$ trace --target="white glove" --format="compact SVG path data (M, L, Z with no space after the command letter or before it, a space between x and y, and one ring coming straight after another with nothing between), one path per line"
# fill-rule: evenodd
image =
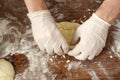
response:
M93 12L93 14L88 20L78 27L78 29L77 29L73 39L72 44L74 44L78 41L79 37L80 39L79 43L75 46L75 48L68 53L69 55L73 56L77 59L80 60L84 60L88 58L90 60L91 60L101 52L105 45L108 32L108 30L111 25L100 18L95 14Z
M68 51L68 47L69 47L67 43L60 32L56 26L56 23L50 13L49 10L40 10L42 11L33 12L29 13L28 16L31 22L32 26L33 35L34 39L39 47L41 49L39 50L45 51L50 54L55 53L59 55L64 54L62 53L67 53Z

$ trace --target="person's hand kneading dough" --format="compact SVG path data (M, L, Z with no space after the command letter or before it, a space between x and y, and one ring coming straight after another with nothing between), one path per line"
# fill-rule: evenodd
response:
M109 26L110 28L110 24L108 23L111 23L119 16L120 12L120 8L119 3L120 5L120 0L105 0L96 12L85 22L78 28L73 39L73 43L75 43L80 37L80 39L79 43L75 46L75 48L68 53L70 55L74 57L79 60L84 60L88 59L91 60L101 52L105 45L107 37ZM47 53L52 53L54 52L58 54L67 53L68 51L68 46L65 40L58 29L57 30L56 24L50 13L47 9L45 2L45 0L24 0L28 9L29 13L28 15L31 21L32 25L32 29L34 38L36 42L41 50L47 51ZM78 4L79 6L79 3Z
M73 50L71 50L68 54L75 57L76 59L80 60L84 60L88 59L91 60L96 56L100 54L100 53L103 49L105 45L108 33L109 27L112 26L108 23L112 23L120 14L120 0L114 0L114 2L111 0L105 0L96 12L94 13L93 14L90 18L81 25L80 25L75 34L73 39L72 43L76 43L76 41L77 41L79 37L80 39L80 40Z
M56 26L57 26L56 23L48 10L40 10L42 11L33 12L29 13L28 16L29 17L31 21L33 34L34 38L40 49L45 51L50 54L55 53L59 55L64 54L62 53L67 53L68 51L68 47L67 43L63 37L61 33Z
M95 14L93 14L87 21L78 27L78 29L77 29L72 42L73 44L77 42L80 37L80 41L79 42L72 51L69 52L69 55L73 56L77 59L82 60L84 60L88 58L90 60L92 59L99 54L102 50L104 48L107 36L109 27L110 27L110 24L101 19Z
M51 14L47 8L45 2L45 0L24 0L28 9L29 13L28 14L29 20L30 18L31 23L34 40L35 40L40 49L41 50L46 52L50 54L56 53L56 54L60 55L64 53L68 53L68 47L69 47L66 41L62 35L61 33L56 26L57 26L56 23Z

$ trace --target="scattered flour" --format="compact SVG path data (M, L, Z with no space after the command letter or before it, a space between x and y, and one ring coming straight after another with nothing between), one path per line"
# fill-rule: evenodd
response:
M111 51L119 58L120 58L120 19L117 19L115 25L116 26L112 28L115 29L111 31L110 34L111 36L109 37L113 38L113 40L110 44L109 46Z
M100 0L94 0L98 3L102 3L102 1Z
M32 40L29 41L29 38L32 37L32 33L31 29L27 30L28 31L24 34L20 34L22 35L20 37L22 38L18 41L20 42L16 42L12 43L8 40L7 39L4 41L3 42L4 35L10 34L8 32L8 30L7 26L10 22L10 21L6 19L0 19L0 28L1 36L0 34L1 39L0 37L1 44L0 48L1 54L0 52L0 57L4 57L8 55L12 55L17 53L24 54L28 57L30 63L30 67L29 65L28 69L24 70L26 71L20 74L18 74L15 76L15 80L48 80L49 77L50 80L54 80L55 76L56 75L52 75L49 70L47 64L47 63L49 59L49 55L44 52L38 50L40 49L37 47L34 48L35 45L36 47L36 43ZM10 29L9 32L13 32L11 31L12 25L9 29ZM16 30L17 32L17 29L13 29ZM16 35L16 33L13 34ZM18 33L20 33L19 31ZM12 35L11 33L10 35ZM19 38L19 35L18 36Z
M7 31L8 31L6 27L10 22L10 21L6 19L1 19L0 17L0 44L1 42L0 50L1 54L0 52L0 57L3 57L8 55L9 54L14 55L12 54L18 53L25 54L28 58L30 62L30 66L29 67L24 73L18 74L15 76L15 80L48 80L49 77L49 80L55 80L56 75L53 75L49 70L47 64L48 60L50 60L50 59L49 55L44 52L40 51L39 50L38 48L34 48L32 47L36 45L37 44L33 41L29 41L28 42L27 37L32 37L32 32L30 28L25 34L20 34L21 40L20 38L20 43L10 43L10 42L8 39L6 42L2 43L3 42L3 38L4 34L7 34L6 30ZM110 46L111 51L115 53L119 58L120 56L120 21L118 20L116 24L116 26L118 26L117 30L111 33L114 34L113 38L114 40L112 44ZM68 59L66 66L68 70L75 69L79 68L81 65L82 67L81 62L73 61L69 61ZM92 80L99 80L99 79L96 75L94 71L91 71L90 73L93 78ZM13 29L13 28L11 28L9 32ZM103 71L105 72L104 68ZM16 29L14 29L14 30L18 30ZM64 56L63 56L64 58L66 57ZM17 33L19 33L18 31ZM55 57L57 57L56 55ZM106 72L105 74L107 74ZM6 55L3 55L4 54Z
M67 64L67 69L69 70L73 69L77 69L81 66L81 62L79 61L80 62L74 61L70 62Z
M91 75L92 79L90 80L99 80L98 76L96 75L95 71L90 71L89 74Z
M101 70L101 72L102 70L104 74L108 80L112 80L109 75L107 71L104 67L104 65L103 67L101 63L98 64L98 65Z

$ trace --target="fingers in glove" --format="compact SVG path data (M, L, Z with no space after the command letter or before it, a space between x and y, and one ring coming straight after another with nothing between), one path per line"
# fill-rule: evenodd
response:
M88 57L88 52L81 52L81 54L77 56L75 56L76 59L81 60L86 60Z
M68 53L68 54L73 56L77 59L79 60L83 60L87 59L88 55L88 51L86 49L86 45L84 45L83 41L82 41L78 43L75 48Z
M60 48L62 47L54 47L54 52L59 55L62 55L63 53L62 49Z
M72 56L76 56L80 54L81 52L80 51L79 44L77 44L75 48L73 50L69 51L68 55Z
M78 44L74 47L74 49L70 51L69 52L68 54L72 56L76 56L80 54L82 52L86 51L86 44L85 40L81 39Z
M99 50L95 56L98 56L101 52L103 49L102 47L100 50L99 48Z
M39 40L37 41L36 42L41 51L44 51L45 50L45 46L48 44L49 40L45 41L47 42Z
M68 53L69 49L69 47L66 41L64 40L63 39L62 48L62 49L64 53Z
M54 46L54 52L59 55L60 55L64 54L61 47L62 47L62 42L61 44L62 40L58 42L56 42L56 44Z
M44 45L43 45L39 43L38 46L39 47L41 51L45 51L45 49Z
M48 44L45 46L46 50L47 53L51 55L53 55L54 54L53 49L53 43L55 43L51 40L49 40Z
M46 52L51 55L54 55L53 48L47 47L46 48Z
M89 54L88 60L92 60L94 57L99 55L103 48L99 48L99 47L97 49L90 51L90 56ZM95 46L100 46L98 45L100 44L97 45Z
M98 51L96 50L92 50L94 51L90 51L89 54L90 54L88 58L88 60L92 60L96 55Z
M88 58L88 60L90 60L94 59L94 57L99 55L102 50L102 49L97 50L91 51L92 53L91 52Z
M80 37L79 35L81 34L77 31L76 32L73 37L71 44L76 44L78 41Z

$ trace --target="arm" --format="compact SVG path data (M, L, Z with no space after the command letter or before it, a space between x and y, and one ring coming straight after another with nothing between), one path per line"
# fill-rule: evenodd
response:
M34 40L35 40L37 44L40 49L41 50L46 52L50 54L56 53L56 54L60 55L64 53L67 53L68 51L68 45L64 38L56 26L57 26L55 21L51 15L50 11L47 8L46 3L45 5L45 0L24 0L28 10L29 11L28 16L31 22L31 24Z
M47 8L47 7L44 0L24 0L26 5L29 12L39 11L40 10L46 10Z
M120 14L120 0L105 0L103 3L98 9L95 13L97 14L95 15L97 15L105 21L109 23L112 23Z
M79 43L75 46L75 48L68 53L69 55L73 56L77 59L81 60L85 60L87 59L91 60L96 56L100 54L100 53L103 49L105 45L106 41L109 28L111 26L110 24L119 16L120 12L120 0L104 0L104 2L102 4L95 13L92 13L94 14L77 29L73 39L72 43L75 44L79 38L80 38L80 39Z

